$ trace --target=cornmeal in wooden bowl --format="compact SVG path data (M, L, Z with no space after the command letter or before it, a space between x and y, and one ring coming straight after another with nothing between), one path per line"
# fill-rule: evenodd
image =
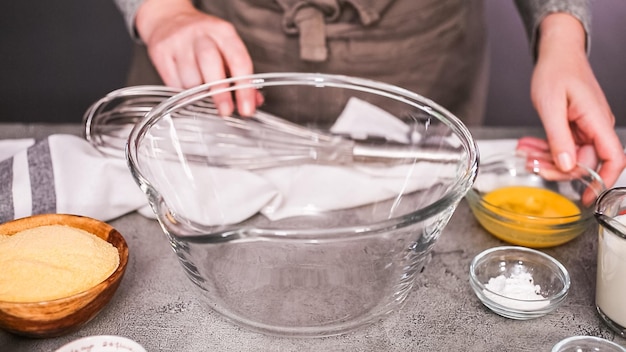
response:
M75 331L95 317L109 302L119 286L128 263L128 247L122 235L109 224L89 217L67 214L42 214L21 218L0 224L0 329L24 336L42 338L59 336Z
M102 282L116 270L119 264L118 250L110 243L84 230L62 225L50 225L37 227L21 231L11 236L5 235L0 237L0 301L11 302L37 302L67 297L86 290Z

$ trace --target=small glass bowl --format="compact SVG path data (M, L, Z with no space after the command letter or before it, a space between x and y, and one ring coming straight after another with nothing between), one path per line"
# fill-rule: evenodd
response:
M488 249L477 255L470 264L470 283L475 293L482 303L494 312L505 317L518 320L528 320L543 316L553 311L563 302L567 295L570 287L570 277L568 272L562 264L552 257L539 251L523 247L511 246L505 246ZM490 280L502 276L509 279L514 276L526 273L532 276L533 284L539 286L538 292L544 299L519 299L508 297L502 293L492 289L492 285L488 284Z
M554 352L625 352L626 349L613 342L602 338L590 336L573 336L564 339L554 345L551 351Z
M489 232L496 237L511 244L533 248L545 248L563 244L577 237L595 223L593 216L593 202L606 188L600 176L589 168L579 165L569 173L559 172L548 153L515 152L496 154L481 160L476 181L465 197L477 221ZM562 212L564 202L573 203L568 205L575 210L565 216L544 215L544 210L552 208L557 212ZM504 187L515 187L504 193L501 202L490 202L488 194L493 191L506 189Z

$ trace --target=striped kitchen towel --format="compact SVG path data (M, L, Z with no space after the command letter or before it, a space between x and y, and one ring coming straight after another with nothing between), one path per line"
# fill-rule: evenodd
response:
M132 178L124 159L105 157L85 140L79 137L71 135L56 134L39 141L27 139L0 140L0 223L30 215L46 213L67 213L92 217L103 221L107 221L146 206L148 201Z

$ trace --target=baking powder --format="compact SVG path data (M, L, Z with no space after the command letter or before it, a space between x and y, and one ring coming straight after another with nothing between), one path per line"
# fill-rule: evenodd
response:
M502 275L489 279L489 281L485 286L484 294L493 301L503 306L514 309L531 310L541 309L550 303L539 293L541 289L540 285L535 285L531 274L526 272L521 273L515 273L508 277Z

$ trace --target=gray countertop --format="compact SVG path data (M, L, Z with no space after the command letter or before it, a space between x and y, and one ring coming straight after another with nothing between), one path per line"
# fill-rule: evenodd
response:
M295 339L267 336L248 331L232 324L221 316L205 307L198 301L196 289L185 275L158 224L135 213L110 221L124 236L129 246L130 259L128 269L120 287L113 299L97 317L77 332L63 337L48 339L27 339L0 331L0 351L51 351L72 340L89 335L122 335L137 341L149 351L526 351L549 351L554 344L563 338L576 335L589 335L603 337L626 347L626 340L617 336L602 323L595 310L594 300L596 261L596 229L592 228L579 238L559 247L543 250L563 263L571 273L572 287L565 303L554 312L544 317L527 321L510 320L494 314L481 304L474 294L468 282L469 263L475 255L485 249L503 244L480 227L471 214L467 203L463 199L433 250L432 259L417 280L417 284L402 310L393 314L384 321L341 336L312 339ZM28 137L41 138L53 133L81 134L80 125L38 125L0 124L0 139ZM477 139L510 138L528 134L541 135L541 130L517 128L479 128L472 131ZM623 142L626 132L619 130Z

